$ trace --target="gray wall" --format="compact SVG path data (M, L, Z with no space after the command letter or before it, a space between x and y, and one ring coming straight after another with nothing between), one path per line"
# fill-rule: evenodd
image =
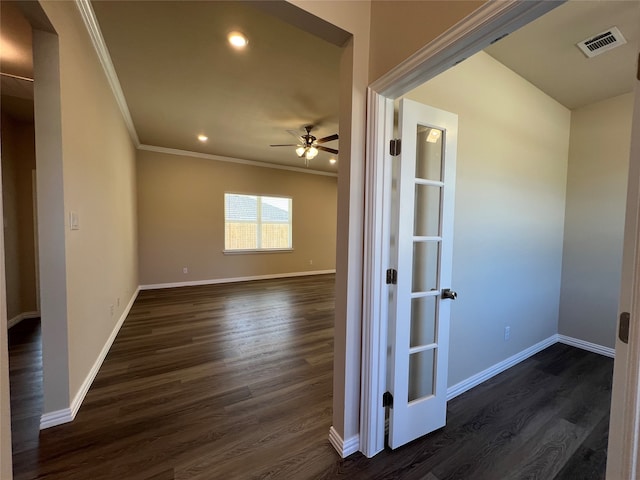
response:
M560 334L608 347L614 348L620 287L622 247L633 105L633 94L625 94L572 111L565 223L559 327Z

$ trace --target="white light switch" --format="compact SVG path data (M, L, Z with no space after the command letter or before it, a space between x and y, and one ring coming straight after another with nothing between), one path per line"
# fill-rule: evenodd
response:
M69 218L70 217L69 223L70 227L70 230L79 230L79 217L77 212L71 211L70 210Z

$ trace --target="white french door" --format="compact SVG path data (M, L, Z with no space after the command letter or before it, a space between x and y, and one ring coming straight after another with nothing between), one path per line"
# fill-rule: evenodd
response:
M400 102L398 128L401 138L401 155L395 159L395 191L391 254L397 269L397 284L390 287L389 342L390 349L388 385L393 400L389 413L389 446L395 448L444 426L446 422L446 410L450 305L456 294L450 290L451 284L453 218L457 132L457 115L402 98Z

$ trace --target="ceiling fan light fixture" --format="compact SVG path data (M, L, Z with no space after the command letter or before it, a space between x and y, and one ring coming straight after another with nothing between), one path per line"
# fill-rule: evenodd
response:
M306 159L310 160L314 158L318 155L318 149L312 146L310 147L309 147L306 153Z
M338 140L338 133L319 138L311 134L314 125L305 125L304 129L306 133L300 135L297 131L291 130L286 131L297 138L298 143L294 144L271 144L270 147L296 147L295 152L299 159L304 159L306 165L309 166L309 161L317 157L321 150L332 155L337 155L339 150L324 146L323 143L332 142ZM336 164L335 157L330 160L330 164Z
M331 163L329 164L333 164L332 165L337 163L337 160L334 158L330 158L329 162Z

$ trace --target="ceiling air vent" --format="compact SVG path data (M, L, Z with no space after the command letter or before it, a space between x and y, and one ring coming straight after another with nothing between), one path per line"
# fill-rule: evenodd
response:
M592 37L578 43L577 45L588 58L591 58L612 49L627 43L622 34L617 27L613 27Z

